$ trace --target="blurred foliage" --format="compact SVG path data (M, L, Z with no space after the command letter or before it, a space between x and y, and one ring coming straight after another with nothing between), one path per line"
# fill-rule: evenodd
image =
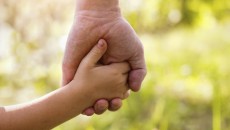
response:
M146 31L150 32L169 31L169 30L179 26L194 27L212 24L218 22L224 23L229 21L230 7L230 0L172 0L129 0L127 1L121 1L124 3L125 7L124 13L128 20L135 29L142 32L146 32ZM132 4L134 8L130 7Z
M143 84L142 90L138 93L132 93L129 99L124 101L124 105L120 111L114 113L108 112L101 116L96 116L90 117L80 116L69 121L55 128L55 130L136 130L230 130L230 103L228 103L230 96L230 63L229 59L230 51L230 0L165 0L122 0L121 7L124 15L139 34L144 44L148 70L148 74ZM67 36L73 19L74 7L73 1L67 0L41 0L38 2L27 0L0 0L0 105L5 105L23 102L43 95L59 87L61 74L61 60Z

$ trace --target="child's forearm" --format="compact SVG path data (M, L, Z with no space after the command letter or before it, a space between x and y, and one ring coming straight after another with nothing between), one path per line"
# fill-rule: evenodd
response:
M5 107L1 107L0 110L0 129L3 130L27 130L25 129L32 130L43 130L50 129L72 118L81 113L84 109L90 105L89 102L87 102L83 101L88 98L83 94L85 93L80 90L76 90L81 87L76 87L68 86L61 88L50 93L38 99L28 103L13 106Z

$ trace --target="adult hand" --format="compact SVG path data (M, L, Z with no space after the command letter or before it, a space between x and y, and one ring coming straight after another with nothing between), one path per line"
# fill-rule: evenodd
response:
M139 90L142 82L146 74L146 69L144 57L143 47L140 41L132 27L128 23L121 15L118 3L118 0L93 0L95 1L87 0L79 0L77 4L77 10L74 23L67 42L65 54L64 56L62 70L63 68L63 85L69 83L73 78L80 62L82 59L91 49L97 43L99 39L105 39L108 44L108 49L107 51L101 60L102 63L107 64L118 62L122 62L127 61L130 65L132 70L129 73L129 77L128 82L131 90L135 91ZM84 111L83 114L90 115L94 113L101 114L108 108L113 111L118 110L122 105L121 99L115 99L111 100L109 104L105 99L100 99L95 103L94 107L89 108ZM127 95L128 98L128 92Z

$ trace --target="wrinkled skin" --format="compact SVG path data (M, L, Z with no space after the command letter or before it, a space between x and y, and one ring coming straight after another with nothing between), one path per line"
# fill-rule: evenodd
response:
M125 19L123 19L119 11L109 11L103 12L91 11L87 11L83 10L85 11L80 11L76 14L74 23L67 42L65 54L62 67L63 71L63 85L69 83L73 78L79 64L82 59L90 50L100 39L104 39L108 44L108 49L107 51L101 60L101 62L105 64L116 63L126 61L129 63L132 70L129 73L129 77L128 81L130 89L134 91L138 91L144 78L146 74L146 68L144 58L143 47L141 42L137 36L135 32ZM120 108L122 104L121 99L117 98L110 101L110 102L104 99L100 99L95 103L94 107L88 108L82 113L86 115L98 114L102 114L108 107L110 111L115 111ZM128 98L128 91L127 96Z

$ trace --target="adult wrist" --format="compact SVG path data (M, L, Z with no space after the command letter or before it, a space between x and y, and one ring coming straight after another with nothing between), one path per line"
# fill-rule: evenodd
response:
M119 5L119 0L77 0L77 10L76 8L77 14L80 13L87 13L89 12L94 15L101 15L103 17L102 15L110 14L110 16L112 12L115 16L116 15L120 16L121 15Z
M87 10L102 11L117 11L119 8L119 0L77 0L77 10Z

